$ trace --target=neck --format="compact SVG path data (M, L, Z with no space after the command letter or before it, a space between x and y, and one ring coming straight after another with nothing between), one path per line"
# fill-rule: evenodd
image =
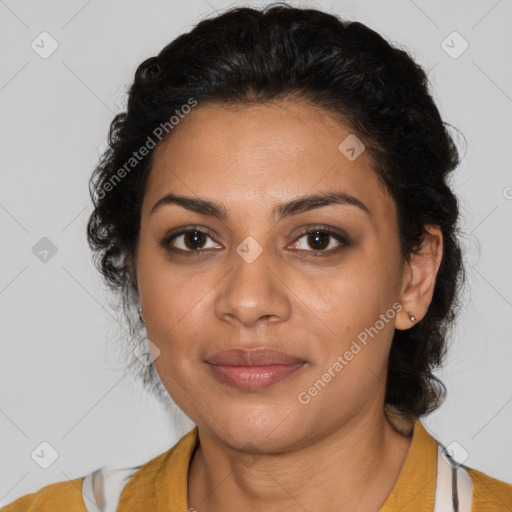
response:
M383 413L378 416L366 416L331 432L322 438L296 450L275 454L261 454L245 457L237 456L236 451L225 447L212 437L200 433L200 442L190 466L188 481L188 505L201 512L217 512L229 510L236 510L241 512L272 511L286 512L300 510L359 510L378 511L392 490L406 457L412 439L397 432Z

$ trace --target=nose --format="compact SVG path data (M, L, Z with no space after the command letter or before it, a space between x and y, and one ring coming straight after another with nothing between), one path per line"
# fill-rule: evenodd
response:
M231 269L224 280L222 280L215 301L215 307L216 315L222 320L252 328L260 324L286 321L291 314L290 291L283 278L283 273L278 270L276 260L271 258L267 251L263 250L256 259L245 258L243 251L239 253L234 251L230 258Z

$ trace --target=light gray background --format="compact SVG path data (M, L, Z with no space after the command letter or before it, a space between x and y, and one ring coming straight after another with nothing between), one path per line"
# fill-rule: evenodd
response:
M0 208L1 246L0 302L2 346L0 413L1 444L0 505L52 482L79 477L105 464L132 464L144 462L169 448L192 424L184 418L171 421L158 404L124 373L113 342L118 328L86 244L85 225L91 210L86 183L105 143L109 122L124 105L124 87L131 82L136 66L205 16L235 5L259 5L216 0L170 1L26 1L0 0L0 99L2 124ZM445 368L438 373L448 388L448 399L438 412L422 420L429 432L446 445L456 440L470 455L464 463L512 484L512 326L511 147L512 73L510 63L512 8L510 0L432 2L405 0L401 1L323 1L299 4L319 7L348 19L358 19L389 39L406 46L427 70L443 117L466 135L468 150L452 184L462 201L463 229L469 234L464 242L468 272L468 290ZM58 459L45 471L29 456L45 440L58 451ZM60 46L48 59L41 58L30 46L44 30L50 33ZM455 30L470 44L467 50L456 59L448 55L440 44ZM31 248L44 236L58 247L58 252L44 264L35 257Z

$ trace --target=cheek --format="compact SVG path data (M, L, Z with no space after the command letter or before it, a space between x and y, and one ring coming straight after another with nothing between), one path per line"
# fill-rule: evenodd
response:
M183 330L183 325L193 321L197 312L201 307L201 300L211 287L205 274L193 273L184 274L177 266L173 266L167 260L163 250L150 242L147 237L141 237L137 269L139 294L145 317L148 334L152 334L156 341L164 343L171 339L177 331Z
M207 298L203 296L205 292L201 287L206 279L198 277L190 279L172 275L168 272L157 272L147 277L141 295L145 299L147 336L159 348L160 352L154 363L157 371L165 387L173 399L186 414L190 414L190 396L201 396L200 387L197 381L198 370L202 364L200 347L198 340L205 340L205 317L204 305Z
M169 278L161 274L153 283L147 282L148 287L142 291L141 295L144 299L144 304L148 337L157 344L162 351L171 350L176 353L191 350L194 346L193 340L200 339L201 324L203 331L206 317L204 308L208 298L204 286L206 280L200 278L183 280L179 278Z
M326 340L329 352L326 363L333 364L340 354L348 363L343 372L347 378L351 374L350 382L359 382L370 374L381 375L386 367L394 329L398 296L394 292L397 286L397 262L389 254L373 257L368 255L377 251L354 254L353 260L345 266L340 266L339 271L329 279L322 280L322 286L308 289L304 296L308 298L307 306L330 328Z
M329 323L337 325L338 329L342 326L344 330L350 330L354 327L361 326L366 326L369 322L373 323L380 313L384 313L391 305L395 297L393 291L396 287L396 273L391 267L397 263L386 260L374 258L363 252L354 252L353 256L338 267L329 275L310 282L306 280L300 285L302 299L310 309L321 315Z

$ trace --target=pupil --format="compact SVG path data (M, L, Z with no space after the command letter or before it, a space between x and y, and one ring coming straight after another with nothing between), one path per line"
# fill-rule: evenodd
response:
M202 248L203 243L204 245L204 240L201 244L201 239L203 235L203 233L197 231L193 231L193 232L188 233L185 238L185 242L188 248L193 249L197 249L199 244ZM188 242L189 239L193 239L192 243L190 245Z
M328 237L323 233L318 232L316 233L310 234L309 239L311 243L312 240L312 245L316 245L317 247L316 248L323 249L329 244L325 242ZM324 242L322 245L322 238ZM318 247L320 245L322 247Z

